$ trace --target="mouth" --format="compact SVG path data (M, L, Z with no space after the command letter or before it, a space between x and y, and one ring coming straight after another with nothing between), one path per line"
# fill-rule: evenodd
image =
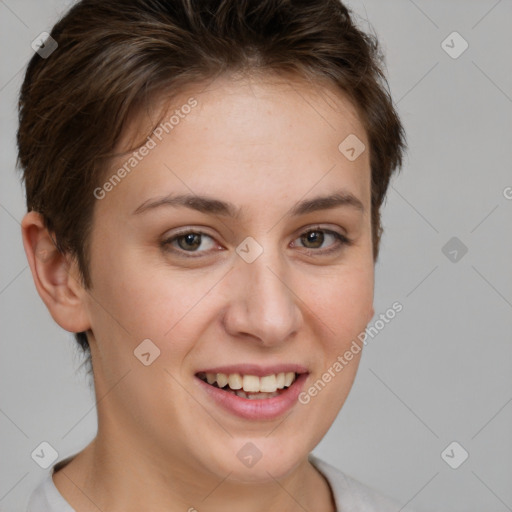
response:
M292 409L298 402L298 397L310 374L307 368L300 365L292 365L288 364L265 368L250 364L236 365L202 370L194 374L200 392L204 395L213 408L218 407L222 410L243 419L255 421L264 420L274 420L281 417Z
M266 375L261 377L254 375L235 373L214 373L200 372L195 375L204 382L214 387L235 395L241 398L252 400L259 400L273 398L278 396L287 390L296 381L300 374L296 372L282 372Z

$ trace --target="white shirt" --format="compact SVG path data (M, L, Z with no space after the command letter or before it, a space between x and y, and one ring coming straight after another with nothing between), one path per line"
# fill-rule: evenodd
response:
M329 483L334 497L337 512L396 512L401 509L403 505L381 494L369 487L350 477L331 465L311 454L308 460L319 470ZM54 484L52 477L55 465L50 475L35 489L30 498L27 512L76 512L63 497ZM71 458L69 458L56 465L61 466Z

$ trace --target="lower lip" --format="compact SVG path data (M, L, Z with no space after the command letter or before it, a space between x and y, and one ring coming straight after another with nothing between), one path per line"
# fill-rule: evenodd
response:
M292 385L283 391L276 397L265 399L248 399L240 397L233 393L222 390L207 383L198 377L196 379L209 396L221 407L231 413L242 418L251 420L270 419L274 419L279 417L292 408L297 401L300 393L308 376L307 372L299 375Z

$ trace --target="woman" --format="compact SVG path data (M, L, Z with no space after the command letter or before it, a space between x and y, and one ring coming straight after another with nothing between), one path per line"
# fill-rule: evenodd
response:
M90 359L97 401L98 434L81 452L60 462L32 496L29 511L63 512L164 510L313 511L398 511L400 506L310 454L328 430L347 397L355 377L363 343L360 334L373 316L374 269L381 235L380 210L391 175L400 166L405 145L403 130L386 88L376 40L357 30L346 7L335 0L293 1L84 0L75 5L55 27L29 65L20 95L19 159L26 187L28 212L22 223L24 245L37 289L57 324L74 334Z

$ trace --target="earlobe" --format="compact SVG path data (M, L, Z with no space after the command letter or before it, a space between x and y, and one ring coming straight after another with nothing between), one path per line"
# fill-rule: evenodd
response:
M375 312L373 304L372 305L369 314L369 316L367 320L367 324L369 323L374 316L375 314Z
M22 220L22 234L24 247L37 291L45 304L54 320L64 329L71 332L83 332L90 329L90 324L87 312L86 293L79 279L76 264L72 258L58 250L51 235L44 225L42 215L36 212L28 212Z

